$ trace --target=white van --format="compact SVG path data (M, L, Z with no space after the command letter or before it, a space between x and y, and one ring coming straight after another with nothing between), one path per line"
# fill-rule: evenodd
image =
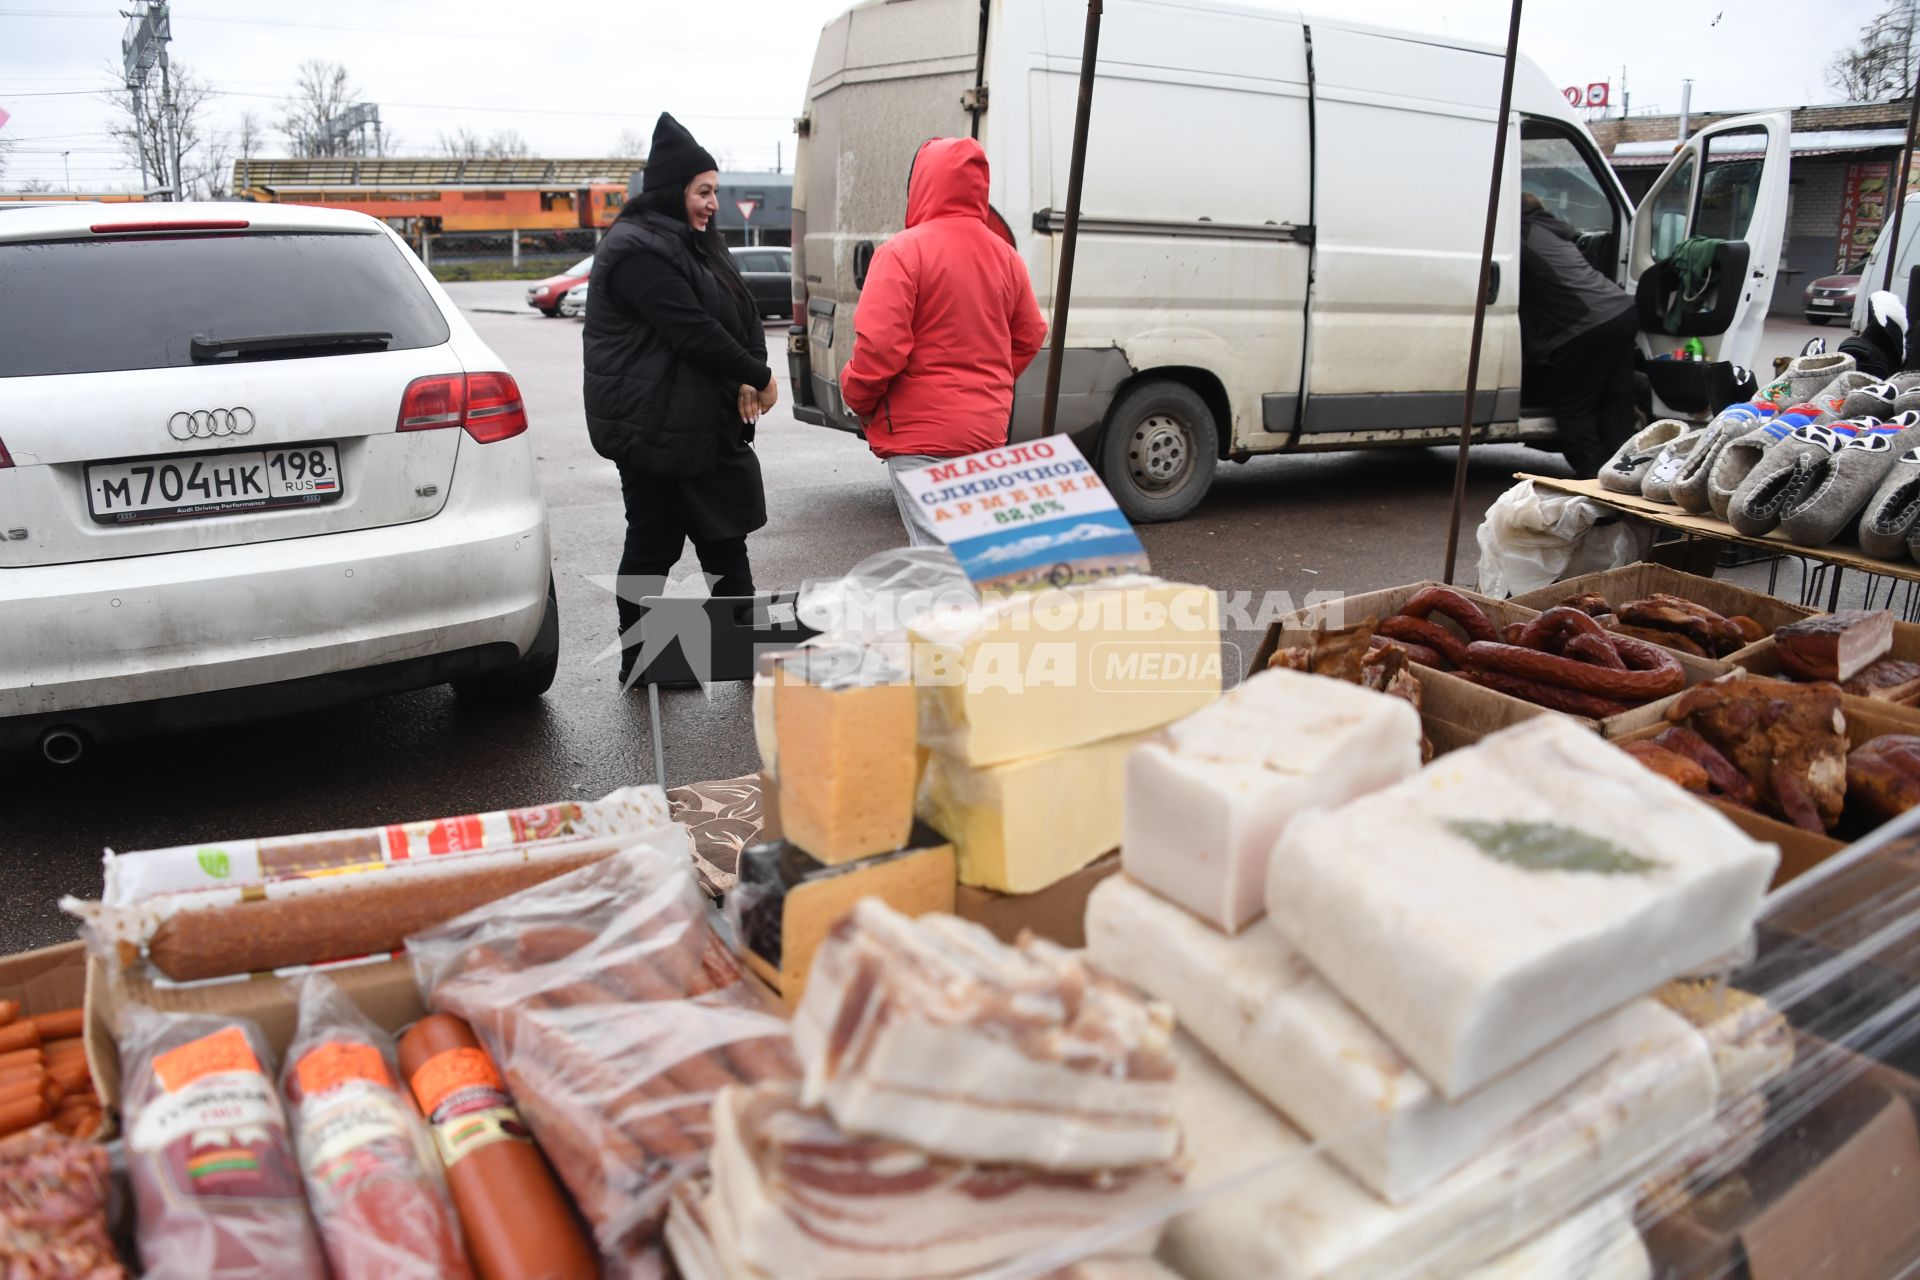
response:
M1458 438L1502 67L1501 50L1293 12L1196 0L1107 0L1093 98L1058 430L1074 433L1133 519L1179 519L1202 499L1219 462L1273 453L1441 443ZM818 46L799 132L793 206L795 322L788 347L798 417L858 431L838 394L838 374L853 352L853 312L874 247L902 226L909 163L925 138L972 134L992 163L991 203L1009 224L1049 316L1064 214L1085 9L1081 0L868 0L825 27ZM1532 190L1583 233L1583 249L1601 269L1630 285L1690 233L1729 239L1719 288L1682 332L1699 334L1712 365L1656 371L1653 413L1704 417L1708 374L1752 364L1779 262L1787 202L1789 123L1785 113L1729 120L1687 140L1637 214L1578 117L1540 69L1522 58L1515 79L1506 180L1476 406L1479 440L1552 442L1554 423L1532 411L1516 313L1520 190ZM1047 358L1045 351L1018 384L1012 438L1039 434ZM1687 338L1658 330L1642 336L1648 353L1674 352Z
M1903 302L1907 300L1913 269L1920 264L1920 193L1907 195L1901 221L1900 240L1891 283L1892 290ZM1861 277L1850 322L1855 334L1865 328L1870 296L1886 282L1885 255L1892 246L1892 236L1883 232L1859 269ZM1886 229L1892 228L1890 218Z

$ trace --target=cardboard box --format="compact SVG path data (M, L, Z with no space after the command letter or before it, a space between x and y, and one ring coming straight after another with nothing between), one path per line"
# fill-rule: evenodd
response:
M955 914L988 928L1000 940L1011 944L1026 930L1075 950L1085 946L1084 920L1086 903L1096 885L1120 869L1120 854L1111 853L1045 889L1032 894L1011 895L961 884L956 893Z
M1418 666L1413 670L1422 687L1422 724L1436 757L1474 744L1492 734L1532 718L1553 713L1540 706L1498 694L1479 685Z
M1715 1276L1738 1280L1801 1280L1815 1276L1858 1280L1906 1274L1920 1254L1920 1181L1913 1174L1920 1157L1920 1129L1914 1116L1920 1083L1902 1073L1805 1036L1798 1038L1800 1054L1814 1069L1790 1078L1816 1098L1838 1080L1845 1082L1801 1116L1797 1106L1815 1100L1787 1095L1775 1101L1776 1117L1764 1145L1743 1167L1679 1211L1644 1226L1658 1277Z
M201 1012L247 1017L259 1025L276 1059L282 1059L297 1027L296 997L290 981L265 975L188 987L156 986L138 971L116 971L98 956L87 956L85 968L88 1057L98 1091L109 1110L119 1106L120 1078L116 1033L121 1009L132 1002L167 1012ZM373 1021L388 1031L397 1031L425 1015L408 962L403 958L327 970L329 976Z
M1429 581L1352 596L1300 610L1271 624L1248 672L1263 670L1278 648L1307 643L1318 626L1352 626L1371 615L1384 618L1393 614L1418 591L1437 584ZM1442 697L1459 706L1475 694L1494 701L1482 703L1475 716L1498 728L1543 712L1538 705L1486 689L1450 672L1441 672L1415 664L1414 670L1422 682L1423 694ZM1611 740L1662 720L1667 700L1659 700L1603 720L1568 716ZM1540 611L1462 590L1462 594L1481 606L1498 628L1533 619ZM1728 662L1702 659L1686 654L1674 654L1686 674L1687 687L1721 677L1736 669ZM1442 735L1452 741L1458 736L1446 730Z
M77 941L0 957L0 999L18 1002L22 1015L44 1014L84 1007L87 1002L86 959L85 945ZM103 1129L96 1136L103 1140L113 1135L113 1118L109 1113L103 1120ZM106 1096L96 1077L96 1092Z
M1669 594L1692 601L1724 616L1746 615L1770 631L1813 614L1816 610L1729 583L1687 573L1666 566L1642 562L1622 567L1578 576L1513 598L1512 603L1541 611L1559 605L1572 595L1588 593L1600 595L1615 607L1659 593Z

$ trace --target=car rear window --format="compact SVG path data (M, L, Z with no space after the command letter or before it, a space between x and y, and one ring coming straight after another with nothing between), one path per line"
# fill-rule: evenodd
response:
M112 238L0 244L0 378L191 366L194 336L225 338L352 331L390 332L389 351L437 346L450 338L446 319L400 248L384 235L360 233L276 233L168 238Z

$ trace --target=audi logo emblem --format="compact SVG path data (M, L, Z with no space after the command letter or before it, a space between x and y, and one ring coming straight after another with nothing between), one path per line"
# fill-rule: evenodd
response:
M185 441L196 438L209 438L246 435L254 429L255 419L251 411L244 407L175 412L168 420L167 431L176 440Z

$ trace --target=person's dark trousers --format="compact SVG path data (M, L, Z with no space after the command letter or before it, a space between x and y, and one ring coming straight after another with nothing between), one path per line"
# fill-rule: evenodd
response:
M1548 359L1552 374L1551 400L1565 455L1579 477L1591 479L1633 433L1636 419L1634 357L1639 318L1631 311L1571 339Z
M626 516L626 535L618 570L620 586L616 599L623 650L620 673L624 682L639 651L637 632L632 631L642 615L639 599L664 593L668 575L681 556L686 540L692 536L699 564L712 581L711 596L750 596L754 590L745 536L705 541L693 534L691 516L680 484L673 479L622 465L619 469Z

